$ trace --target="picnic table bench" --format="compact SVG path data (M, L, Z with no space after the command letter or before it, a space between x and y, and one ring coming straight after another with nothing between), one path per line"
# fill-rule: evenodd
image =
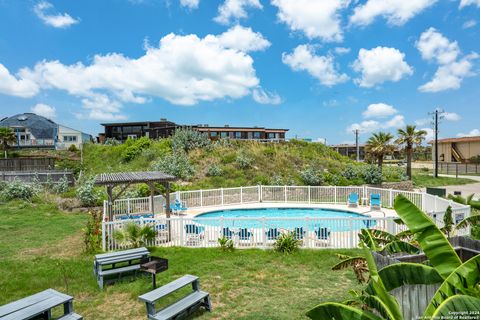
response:
M199 278L192 275L186 275L159 288L140 296L138 299L146 303L147 312L149 320L163 320L174 319L180 315L189 313L193 310L201 306L205 307L207 311L211 311L211 304L209 294L199 289ZM155 305L156 301L188 285L191 284L193 292L176 302L162 309L157 311Z
M93 271L97 279L98 285L102 289L104 285L104 280L105 276L118 275L129 272L135 272L139 270L142 263L149 261L150 257L150 252L144 247L132 249L96 255L95 257Z
M73 297L67 295L59 292L53 289L48 289L38 293L10 303L0 307L0 320L23 320L41 317L44 319L52 319L52 309L63 304L64 310L64 315L57 319L60 320L80 320L84 318L73 311Z

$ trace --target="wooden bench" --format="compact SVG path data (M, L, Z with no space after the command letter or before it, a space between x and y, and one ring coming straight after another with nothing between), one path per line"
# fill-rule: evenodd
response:
M73 297L64 294L52 289L48 289L38 293L10 303L0 307L0 320L23 320L41 317L44 319L52 319L52 309L63 304L64 315L57 319L68 320L80 320L84 318L73 311Z
M137 272L140 268L140 264L149 261L150 255L149 251L143 247L141 248L131 249L122 251L100 254L95 256L93 271L97 279L98 285L102 289L105 281L104 277L114 275L119 275L130 272Z
M162 320L173 319L182 314L188 314L198 307L204 306L208 312L212 310L209 294L200 290L199 287L199 278L192 275L186 275L159 288L145 294L139 297L140 300L146 303L148 319L153 320ZM176 302L162 309L157 311L155 307L155 302L160 299L188 285L191 284L193 292Z

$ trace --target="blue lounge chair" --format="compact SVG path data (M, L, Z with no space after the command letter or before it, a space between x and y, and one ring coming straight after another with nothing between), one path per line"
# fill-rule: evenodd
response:
M316 230L315 231L315 244L318 246L327 246L330 238L330 231L325 227L320 227Z
M224 227L222 231L222 236L229 240L233 239L234 235L235 235L234 232L227 227Z
M175 199L175 203L174 206L177 211L184 211L188 209L188 208L184 206L182 202L178 199Z
M193 246L199 245L200 241L203 237L203 228L198 226L194 224L187 224L185 225L186 239L186 245L195 245Z
M370 204L371 210L377 209L381 209L381 195L379 194L371 194L370 197Z
M280 233L277 228L270 228L269 230L265 232L266 236L268 241L275 241L280 235Z
M359 197L358 193L353 192L349 194L348 199L348 206L351 206L358 207L359 203Z
M253 234L246 228L241 228L239 231L238 236L240 241L248 241L252 240L252 236Z
M305 231L304 231L303 227L296 227L293 232L294 232L294 238L297 240L303 240L305 235Z
M159 231L166 231L167 227L167 225L165 224L158 224L154 226L155 231L161 232Z

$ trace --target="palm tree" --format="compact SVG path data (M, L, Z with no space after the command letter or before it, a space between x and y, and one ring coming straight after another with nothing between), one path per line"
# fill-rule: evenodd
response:
M377 161L378 166L381 168L383 164L383 160L385 155L393 153L395 148L392 144L393 135L389 133L383 132L373 133L373 134L367 141L366 145L365 150L373 156Z
M14 131L10 128L6 127L0 127L0 145L4 151L5 153L5 158L7 158L7 148L8 150L10 144L15 144L17 141Z
M398 133L399 137L396 141L396 143L401 145L405 145L405 148L407 160L407 175L410 180L412 179L411 166L414 146L419 145L424 140L427 133L425 130L416 130L416 126L412 125L407 125L405 129L398 129Z

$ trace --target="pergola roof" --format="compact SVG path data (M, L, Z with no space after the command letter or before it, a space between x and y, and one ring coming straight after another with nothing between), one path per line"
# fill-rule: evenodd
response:
M147 183L161 183L172 182L178 179L174 176L157 171L151 171L149 172L129 172L109 173L105 173L97 175L95 179L95 185L120 185L124 184Z

